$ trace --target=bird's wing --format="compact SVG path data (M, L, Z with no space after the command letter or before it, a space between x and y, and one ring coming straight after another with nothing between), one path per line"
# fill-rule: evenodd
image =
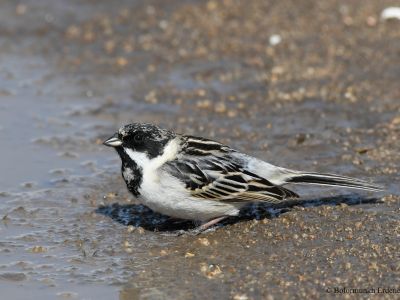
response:
M262 201L274 203L280 202L288 198L298 198L297 194L282 187L274 185L266 179L255 174L246 169L245 165L232 154L236 152L227 146L214 141L201 138L187 137L186 141L176 159L166 163L162 168L185 183L188 190L195 197L217 201L230 202L255 201Z

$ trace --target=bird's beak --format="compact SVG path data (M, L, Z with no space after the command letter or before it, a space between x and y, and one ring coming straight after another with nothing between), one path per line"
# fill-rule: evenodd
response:
M103 142L104 145L106 146L113 147L117 147L122 145L122 141L118 138L118 134L117 133L115 134L111 137Z

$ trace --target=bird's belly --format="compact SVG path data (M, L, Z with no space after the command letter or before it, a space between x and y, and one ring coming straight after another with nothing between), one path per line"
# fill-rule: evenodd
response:
M165 173L163 176L144 179L140 191L139 200L145 205L155 211L172 217L186 219L205 221L222 216L233 216L238 215L240 207L238 204L225 203L193 197L190 193L178 179Z

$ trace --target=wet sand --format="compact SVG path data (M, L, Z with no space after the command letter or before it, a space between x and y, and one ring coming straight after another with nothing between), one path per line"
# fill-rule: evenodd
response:
M398 256L400 240L399 167L400 161L399 20L382 21L379 17L383 8L396 4L392 1L210 1L121 1L117 4L106 1L32 1L16 4L13 0L0 3L0 137L2 141L0 189L0 285L2 296L11 299L39 298L44 299L188 299L192 298L265 299L320 298L335 297L334 288L361 289L399 289L400 261ZM173 236L174 230L191 229L194 223L170 219L141 206L127 191L119 173L120 163L115 153L100 143L121 125L132 121L156 123L180 132L207 136L275 164L296 169L335 173L373 180L387 188L382 194L311 186L291 186L304 200L274 207L255 205L247 207L239 218L231 218L214 231L198 236ZM348 298L371 297L371 294L345 294ZM384 293L376 296L392 299L400 294Z

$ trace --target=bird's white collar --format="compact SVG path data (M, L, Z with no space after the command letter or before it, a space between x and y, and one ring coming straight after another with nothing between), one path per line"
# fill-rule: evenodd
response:
M128 148L124 148L125 153L134 161L135 161L137 165L143 169L156 169L160 167L165 163L171 160L175 159L180 147L177 139L173 139L168 142L164 148L163 154L151 159L148 157L146 153L142 152L135 151Z

